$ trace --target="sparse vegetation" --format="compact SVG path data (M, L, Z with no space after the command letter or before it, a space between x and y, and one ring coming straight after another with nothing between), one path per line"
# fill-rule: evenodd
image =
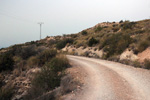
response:
M31 89L29 89L28 93L25 97L25 99L30 100L31 100L36 97L38 97L38 96L43 94L44 93L49 91L60 85L61 77L63 75L63 71L67 68L69 64L67 58L63 55L59 55L55 57L54 56L50 58L52 59L44 65L41 70L41 71L36 74L35 75L34 79L32 81L32 85ZM59 73L60 71L60 75ZM37 92L38 91L40 92Z

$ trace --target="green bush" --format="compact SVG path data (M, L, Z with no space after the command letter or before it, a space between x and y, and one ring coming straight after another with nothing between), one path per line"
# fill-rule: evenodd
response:
M87 31L84 30L80 33L83 35L87 35Z
M88 42L88 46L93 46L93 45L98 43L98 39L97 41L96 39L92 37Z
M56 48L59 49L61 49L65 47L67 43L73 44L71 43L73 43L73 39L69 38L65 38L67 39L64 39L60 41L56 44Z
M9 50L8 52L0 54L0 72L4 70L12 70L13 68L14 62L12 54L10 54Z

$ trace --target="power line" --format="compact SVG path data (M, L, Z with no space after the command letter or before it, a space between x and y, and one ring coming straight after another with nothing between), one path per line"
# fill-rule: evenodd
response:
M40 25L40 39L41 41L41 36L42 28L42 24L45 24L42 22L37 23Z

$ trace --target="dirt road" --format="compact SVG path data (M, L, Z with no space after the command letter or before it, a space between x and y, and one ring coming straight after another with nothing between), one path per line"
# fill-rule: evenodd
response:
M83 88L77 93L73 96L68 99L66 97L66 100L150 100L150 71L148 70L137 68L136 68L118 63L102 60L91 58L82 57L70 56L68 55L67 57L72 64L73 66L77 66L82 67L83 71L87 73L87 75L83 77L85 82Z

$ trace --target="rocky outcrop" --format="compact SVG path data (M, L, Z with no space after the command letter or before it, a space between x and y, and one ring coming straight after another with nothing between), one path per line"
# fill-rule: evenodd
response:
M134 54L132 50L126 49L120 56L120 60L126 60L135 61L139 59L139 57L138 56Z
M66 47L62 49L62 51L67 52L71 54L82 56L86 56L91 57L101 58L102 57L104 53L103 50L99 50L98 48L94 47L87 47L85 48L81 46L82 47L77 48L74 46L69 46L67 47L66 45Z

